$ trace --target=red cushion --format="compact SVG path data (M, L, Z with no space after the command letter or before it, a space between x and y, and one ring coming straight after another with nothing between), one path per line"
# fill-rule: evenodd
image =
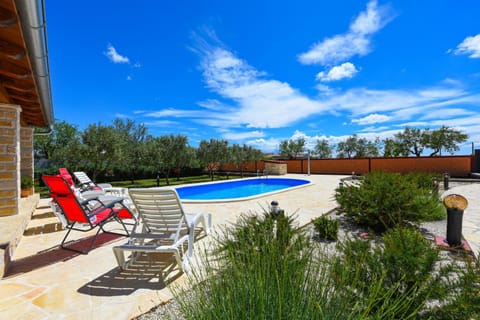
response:
M114 209L117 214L118 217L124 219L133 219L133 217L129 210L128 210L124 208L116 208Z
M93 211L92 213L89 217L92 224L96 224L100 223L105 220L111 215L112 211L112 209L110 208L106 208L102 207L98 209Z

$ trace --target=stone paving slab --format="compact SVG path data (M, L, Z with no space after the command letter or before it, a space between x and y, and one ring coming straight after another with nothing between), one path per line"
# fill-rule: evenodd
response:
M478 258L480 251L480 183L473 183L464 185L454 186L443 193L442 197L451 194L458 194L464 196L468 202L468 207L464 210L462 227L462 234L465 240L467 240L476 258Z
M87 255L77 254L57 247L66 231L50 227L42 231L41 224L48 225L57 223L48 213L46 200L42 199L39 206L26 230L31 233L23 236L15 254L12 268L4 279L0 280L0 319L130 319L146 312L157 305L169 301L172 296L168 288L169 283L183 284L186 277L174 271L165 281L153 271L140 265L123 272L118 269L111 247L126 242L125 237L114 237L102 236L97 247ZM278 201L280 206L287 214L296 213L300 224L306 224L314 218L335 208L334 191L343 176L325 175L286 175L289 177L310 179L314 184L304 188L239 202L201 204L185 203L185 209L190 212L210 212L213 216L214 229L229 223L234 223L241 213L255 212L259 213L274 200ZM464 235L477 254L480 242L480 202L478 197L480 185L469 185L451 189L447 192L463 194L470 203L464 215ZM212 237L206 237L198 242L208 241ZM86 234L79 234L78 238L84 238Z
M10 216L0 217L0 279L2 278L8 267L9 263L16 251L22 236L24 230L29 223L31 216L35 209L39 200L39 194L33 194L35 195L20 199L20 206L18 214Z
M66 232L58 227L58 221L52 215L48 207L48 199L42 199L25 232L16 251L13 263L5 278L0 281L0 319L130 319L148 311L157 305L169 301L172 296L166 284L172 283L181 284L186 280L184 276L175 271L165 279L160 279L159 274L141 265L122 272L118 269L111 247L126 242L125 237L110 237L101 234L100 244L86 255L78 254L57 247ZM286 175L290 177L310 179L315 183L307 187L250 200L238 202L203 204L185 203L185 209L189 212L212 212L214 229L222 225L235 222L241 213L255 212L260 213L275 199L287 213L296 213L300 224L306 224L312 219L334 208L333 194L342 176L327 175L323 176ZM86 233L79 233L76 238L86 237ZM208 241L211 237L205 237L198 242Z

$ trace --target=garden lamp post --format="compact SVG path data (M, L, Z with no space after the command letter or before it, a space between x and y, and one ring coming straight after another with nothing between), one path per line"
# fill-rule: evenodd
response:
M466 198L460 195L456 194L450 194L444 198L443 202L447 210L447 234L446 241L450 247L458 247L462 245L462 225L463 213L467 206L468 206L468 202Z

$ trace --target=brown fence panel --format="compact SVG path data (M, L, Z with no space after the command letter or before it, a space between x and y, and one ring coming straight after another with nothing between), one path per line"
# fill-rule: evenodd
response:
M365 158L361 159L310 159L310 173L315 174L352 174L352 172L361 174L369 172L369 159ZM304 174L308 173L308 160L303 159L296 159L292 160L286 160L288 173L297 173Z
M223 171L241 171L240 169L236 167L233 163L223 163L222 165L221 163L220 170Z
M310 165L310 172L313 173L323 174L321 173L330 174L351 174L354 172L360 174L369 173L369 159L365 158L361 158L359 159L312 159ZM307 165L304 166L306 169Z
M441 173L448 172L451 176L464 177L469 175L472 170L473 160L473 156L443 156L439 157L412 157L390 158L381 158L329 159L310 159L310 173L315 174L352 174L353 172L357 174L364 174L373 171L381 171L405 173L412 172L434 172ZM308 160L304 159L295 159L291 160L284 160L287 164L287 169L288 173L293 173L304 174L308 173ZM246 164L244 168L244 172L263 172L264 168L264 161L253 161ZM221 171L241 171L232 164L222 164Z
M293 159L291 160L285 160L285 161L287 164L287 172L290 173L303 173L302 170L302 161L304 160L298 159Z
M247 170L245 171L254 172L259 171L263 172L264 168L264 161L262 160L260 161L253 161L248 163L247 166Z
M388 158L371 158L371 171L383 171L404 173L411 172L433 172L442 173L447 172L452 176L464 177L470 175L472 164L472 156L444 156L440 157L422 157Z

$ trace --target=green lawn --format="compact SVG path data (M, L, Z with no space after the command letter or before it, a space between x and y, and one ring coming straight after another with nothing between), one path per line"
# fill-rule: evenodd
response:
M133 185L130 180L118 181L107 181L114 187L119 187L128 188L157 187L157 179L143 179L141 180L135 180ZM169 179L170 186L185 184L199 183L204 182L208 182L212 179L207 175L202 175L200 176L181 177L178 181L176 177L174 177ZM49 197L49 192L46 186L40 186L38 181L36 178L35 185L35 192L40 194L41 198L45 198ZM215 175L214 181L226 180L227 176L219 175ZM167 186L166 181L163 177L160 181L160 186ZM240 178L238 176L233 176L231 175L227 178L232 179Z

